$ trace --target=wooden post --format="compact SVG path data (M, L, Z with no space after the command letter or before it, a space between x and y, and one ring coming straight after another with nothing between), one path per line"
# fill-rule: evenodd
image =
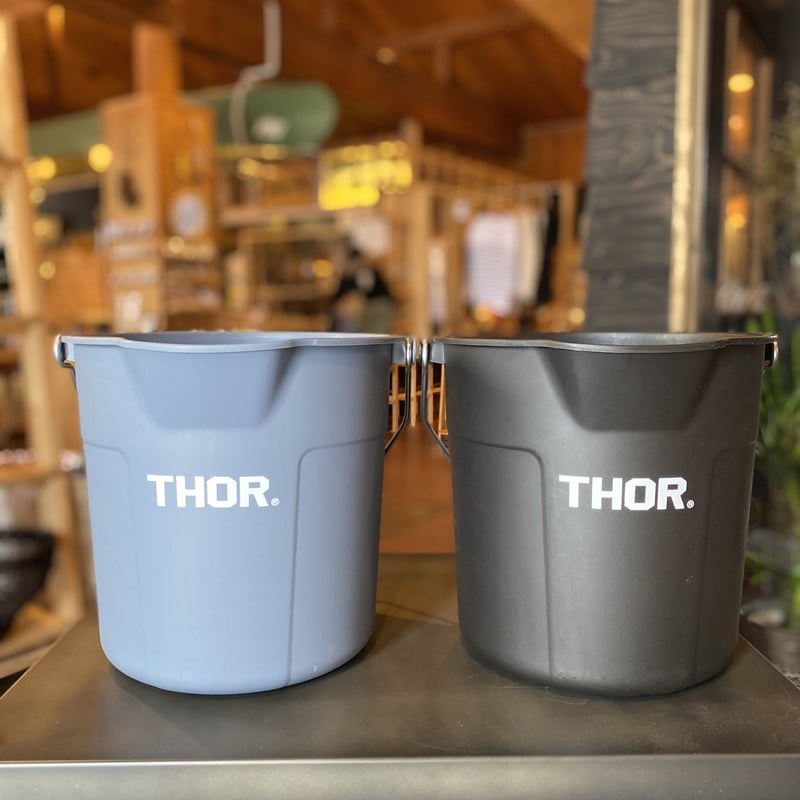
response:
M183 101L178 94L181 85L179 52L174 31L166 26L140 22L133 30L134 94L105 101L100 109L104 141L115 154L109 169L101 175L101 215L106 228L114 231L114 238L107 241L113 299L113 328L128 330L148 330L169 325L169 316L176 311L205 314L218 310L200 301L176 305L168 288L176 282L195 288L194 297L201 297L202 286L218 293L221 282L213 214L214 172L212 152L215 128L211 110ZM198 267L190 271L180 265L193 258ZM178 248L172 252L164 247L172 239ZM172 281L165 279L168 268L172 273Z
M668 328L673 331L696 331L700 320L700 281L702 236L705 159L708 61L707 48L709 25L710 3L680 0L676 79L675 160L672 193L672 237ZM755 227L760 222L756 212Z
M540 123L526 126L523 131L522 142L521 169L533 179L543 181L561 181L568 180L580 184L584 178L587 125L584 119Z
M420 183L413 186L408 195L409 215L408 275L411 300L411 306L409 315L410 333L419 338L428 337L431 332L429 305L428 249L430 240L431 210L431 190L426 184Z
M135 91L170 97L179 94L182 85L179 46L174 30L166 26L145 22L139 22L133 28L133 74Z
M75 552L72 507L67 476L61 472L58 415L53 407L51 337L43 319L43 294L38 273L39 255L33 230L34 218L25 164L28 153L27 140L27 117L15 20L8 14L0 14L0 157L8 166L3 194L6 229L5 245L16 304L16 313L21 319L20 356L27 439L42 474L50 477L42 484L38 499L38 515L42 526L57 536L57 546L49 587L51 605L64 620L74 621L81 615L83 606L80 576Z
M673 261L676 170L685 169L678 184L682 230L687 234L693 223L688 214L700 212L689 200L688 185L694 156L681 137L683 115L678 115L681 81L692 79L692 69L677 69L681 37L680 16L692 3L665 3L660 0L596 0L594 45L588 79L593 95L587 161L589 231L584 251L584 261L589 277L586 326L589 330L621 330L662 331L675 327L679 316L684 327L690 326L689 313L671 313L670 304L684 292L673 279ZM680 274L688 277L687 251L689 235L683 236ZM691 110L690 96L679 108ZM692 134L698 141L705 135L701 129ZM691 281L682 281L689 292ZM641 42L654 43L644 48Z
M429 307L428 264L428 249L431 232L431 190L420 178L421 173L423 150L422 128L419 123L413 120L404 120L401 126L401 135L408 145L414 178L412 186L406 197L408 228L408 246L407 250L408 266L408 280L410 293L409 324L409 333L419 338L430 336L431 329Z

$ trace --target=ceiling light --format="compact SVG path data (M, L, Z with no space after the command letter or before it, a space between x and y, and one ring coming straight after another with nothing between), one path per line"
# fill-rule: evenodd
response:
M47 260L40 263L38 271L41 278L45 280L50 280L55 276L56 270L55 264L51 261Z
M65 9L63 5L59 4L53 4L48 7L46 13L47 23L60 33L63 33L65 17Z
M727 229L738 230L745 228L747 225L747 216L741 212L737 211L728 215L725 220L725 225Z
M289 150L284 145L266 144L260 147L260 156L265 160L275 160L285 158Z
M754 77L748 73L734 73L728 80L728 88L733 93L745 93L750 91L753 89L755 82Z
M33 225L33 229L34 235L38 238L44 238L50 231L51 227L51 223L50 219L44 218L38 218Z
M27 166L29 179L34 183L45 182L51 180L56 176L57 170L57 166L55 160L48 155L30 162Z
M396 142L392 141L381 141L378 145L378 153L380 157L389 159L394 157L397 153L398 148Z
M113 158L112 150L109 146L103 143L97 143L90 148L87 155L87 161L92 170L99 173L107 171L111 165Z
M378 49L375 54L376 60L380 63L386 65L390 65L396 62L397 58L397 53L392 47L384 46Z
M255 159L247 157L239 160L237 164L237 171L242 175L249 178L255 178L257 179L261 177L261 163Z
M312 264L312 271L315 277L320 278L328 278L332 276L334 271L333 265L328 259L315 259Z
M579 327L584 324L586 316L585 311L579 307L571 307L567 313L568 322L575 327Z
M744 119L741 115L737 114L732 114L728 119L728 126L731 131L736 132L740 132L744 129L745 125Z

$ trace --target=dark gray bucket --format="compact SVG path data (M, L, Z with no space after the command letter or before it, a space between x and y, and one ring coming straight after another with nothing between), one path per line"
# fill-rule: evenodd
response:
M413 363L413 343L398 337L283 333L160 333L97 337L60 337L55 344L58 362L74 368L85 451L101 642L108 659L124 673L160 688L197 693L236 693L272 689L323 675L355 656L370 636L374 620L378 543L390 368L393 362Z
M452 468L460 629L467 648L479 661L528 681L614 695L659 694L681 689L711 677L728 665L736 643L762 370L775 359L776 337L768 335L706 334L576 334L543 336L529 341L444 338L423 346L423 380L427 379L427 361L446 365L446 405Z

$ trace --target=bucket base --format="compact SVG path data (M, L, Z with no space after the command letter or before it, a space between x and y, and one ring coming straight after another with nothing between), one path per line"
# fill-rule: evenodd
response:
M169 676L148 674L140 670L125 668L105 654L112 667L127 678L150 687L179 694L198 695L242 695L274 691L310 681L325 676L350 663L363 651L372 635L370 635L351 653L322 666L314 665L305 665L301 668L296 668L288 680L281 682L258 677L245 681L230 682L218 678L211 680L200 675L184 676Z
M639 684L632 682L625 683L604 681L593 676L577 678L573 676L562 676L521 669L485 653L480 648L474 647L462 634L462 643L470 657L483 666L492 671L533 688L555 689L587 695L593 695L603 697L651 697L671 694L689 689L705 682L720 674L729 666L732 655L726 658L723 663L714 666L687 679L686 677L666 679L659 683Z

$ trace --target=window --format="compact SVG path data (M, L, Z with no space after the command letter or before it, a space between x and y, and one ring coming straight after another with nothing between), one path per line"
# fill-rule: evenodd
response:
M765 53L765 48L736 7L728 9L726 21L726 61L724 95L724 119L721 220L717 282L717 311L724 315L745 314L761 310L765 298L764 281L764 202L761 191L766 168L772 83L772 63Z

